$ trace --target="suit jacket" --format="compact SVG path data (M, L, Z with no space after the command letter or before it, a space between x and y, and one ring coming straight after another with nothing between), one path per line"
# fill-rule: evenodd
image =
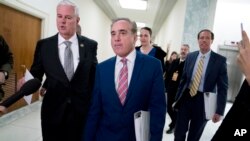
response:
M79 61L78 66L71 81L68 80L61 63L59 58L58 47L58 33L57 35L38 41L35 52L34 59L33 63L30 70L33 76L41 80L44 74L46 75L47 86L47 90L43 100L41 112L41 120L49 123L58 124L62 122L64 112L68 105L70 105L72 112L76 114L77 118L72 116L73 120L79 121L80 124L83 121L85 121L89 106L94 80L94 73L96 68L97 60L96 56L97 46L97 42L86 37L81 36L77 35L79 46Z
M150 141L162 141L162 135L165 122L166 106L164 91L163 74L160 63L160 61L150 56L141 54L137 52L133 71L132 76L127 95L124 105L121 104L118 95L116 91L114 79L116 56L101 63L97 67L95 85L93 95L93 99L86 126L85 133L85 141L136 141L135 135L134 124L134 113L140 110L150 110L150 127L151 137Z
M227 67L226 62L226 58L212 51L211 50L211 54L207 67L204 83L204 88L203 92L212 92L217 93L217 106L216 113L220 115L224 114L227 96L228 84ZM191 81L192 75L194 68L195 63L199 53L199 51L194 51L196 52L189 53L186 58L182 76L181 80L176 97L177 101L176 105L182 104L181 103L181 99L185 90L189 87Z
M250 136L249 132L250 128L249 120L250 118L250 97L249 93L250 91L250 87L246 80L245 80L241 87L241 88L231 108L223 120L220 126L216 132L212 139L212 141L219 141L224 140L227 138L232 138L233 140L248 141ZM247 131L247 133L246 134L242 134L244 136L239 136L239 134L235 134L237 130L237 128L241 135L241 128L242 129L246 129Z
M165 69L164 64L164 59L166 55L166 52L162 50L162 48L158 46L153 45L153 47L156 49L155 56L153 56L161 61L161 63L163 71L164 73ZM141 46L139 46L135 48L137 51L140 51Z

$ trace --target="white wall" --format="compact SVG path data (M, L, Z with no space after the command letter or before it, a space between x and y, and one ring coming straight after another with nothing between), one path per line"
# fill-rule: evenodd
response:
M215 39L212 45L212 50L216 52L219 44L224 44L224 42L229 42L234 41L236 42L241 40L240 27L241 21L244 25L244 28L250 36L250 15L249 17L250 9L250 0L218 0L217 3L214 22L213 31L215 35ZM170 52L175 51L179 52L182 42L182 38L184 22L184 18L186 7L186 0L178 0L175 6L166 20L156 37L154 42L163 47L164 50L166 50L167 45L170 44Z
M218 51L217 50L218 45L224 44L225 41L231 43L229 42L234 41L236 42L241 40L240 25L241 21L244 25L244 28L250 37L250 14L249 16L250 10L250 1L248 0L218 0L217 4L215 17L214 24L214 28L215 39L212 48L214 51Z
M172 51L176 51L179 53L182 40L183 31L184 23L184 19L186 7L186 0L178 0L175 5L173 9L163 25L158 34L157 34L154 42L160 46L166 51L168 45L169 47L170 45L169 55L170 55Z
M97 41L98 43L98 61L100 62L114 55L110 43L110 27L111 21L97 6L92 0L71 0L76 3L79 8L80 18L80 24L82 28L82 34ZM34 16L38 17L42 19L42 38L45 38L54 35L58 32L56 25L56 6L60 0L1 0L1 3L5 4L16 9Z

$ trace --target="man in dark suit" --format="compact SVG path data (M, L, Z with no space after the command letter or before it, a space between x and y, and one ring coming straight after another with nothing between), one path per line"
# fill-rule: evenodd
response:
M46 80L45 80L39 92L40 96L44 97L42 96L44 96L46 92L47 86L48 85ZM79 35L81 35L81 30L82 32L80 24L77 24L76 33Z
M5 82L8 78L8 76L13 66L13 55L8 45L4 39L3 36L0 35L0 102L4 96L4 92L2 88L2 84L6 83Z
M77 6L73 3L69 1L61 1L57 7L57 26L59 33L51 37L38 41L34 57L34 60L30 70L33 76L41 80L44 74L46 75L47 86L47 90L44 96L42 106L41 113L42 131L43 141L77 141L81 140L82 133L86 121L87 113L89 109L90 102L94 80L95 70L97 62L96 53L97 55L97 42L86 37L82 36L76 34L76 28L79 21L80 20ZM65 41L70 41L73 58L71 65L73 65L73 75L71 79L64 69L66 69L66 63L69 60L64 60L67 46ZM19 82L19 88L23 81L23 77Z
M222 122L212 139L212 141L220 141L225 140L229 138L232 140L245 141L249 141L250 137L250 126L249 122L250 116L250 93L249 95L250 89L250 61L249 63L250 57L250 44L249 39L245 31L242 32L243 42L242 40L243 46L239 43L239 54L237 60L238 60L238 64L241 70L245 76L245 79L237 96L231 108Z
M187 141L199 141L200 138L207 122L208 121L205 116L204 103L204 92L212 92L217 94L217 98L216 111L212 118L212 122L218 122L224 114L227 96L228 84L228 80L226 62L226 58L212 51L210 47L214 39L214 35L209 29L203 29L198 34L198 42L200 50L195 52L189 53L186 59L181 80L176 97L177 101L173 106L178 109L177 116L177 120L175 130L175 141L184 141L188 130Z
M172 107L173 104L175 100L176 95L180 81L182 75L184 64L186 57L189 52L189 45L187 44L183 44L181 47L180 54L180 58L176 59L171 63L167 72L166 73L166 78L165 83L166 81L165 87L166 85L167 99L167 111L171 119L171 123L169 125L169 129L165 132L169 134L172 133L173 133L175 127L176 119L176 112Z
M162 71L161 62L155 58L135 51L135 44L137 37L137 28L135 23L126 18L120 18L113 21L111 27L111 44L116 56L109 59L101 63L97 67L96 76L92 102L87 122L84 141L136 141L134 123L134 113L141 110L150 111L150 141L161 141L165 120L166 108L166 104L164 92L163 72ZM118 77L125 72L126 72L124 77ZM120 92L121 85L124 90ZM119 84L123 81L123 85ZM121 72L120 70L125 70Z

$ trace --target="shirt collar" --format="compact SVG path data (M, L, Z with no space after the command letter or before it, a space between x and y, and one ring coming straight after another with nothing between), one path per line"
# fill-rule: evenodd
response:
M206 58L210 57L211 53L211 51L210 49L207 53L203 54L199 51L198 59L199 58L202 56L206 56L204 57Z
M63 44L64 41L66 41L63 37L59 34L58 35L58 43L59 45ZM76 33L68 40L67 41L69 41L73 42L72 43L77 41L77 37Z
M131 63L135 61L136 53L135 49L133 49L133 51L128 54L125 58L128 60L126 61ZM116 60L116 64L120 62L121 62L122 57L121 57L117 55Z

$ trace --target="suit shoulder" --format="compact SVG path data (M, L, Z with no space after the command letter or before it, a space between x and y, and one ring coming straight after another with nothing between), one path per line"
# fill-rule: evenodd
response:
M160 60L152 56L143 54L141 54L137 55L142 57L140 58L142 58L148 63L157 63L155 64L160 63L161 64Z
M211 53L215 54L213 55L222 60L226 60L226 57L220 54L213 52Z
M59 34L56 34L56 35L45 38L38 40L39 43L44 42L50 42L54 40L58 40L58 36L57 35Z
M115 62L116 58L115 60L115 57L112 57L99 63L98 65L101 66L105 65L110 64L113 62Z

